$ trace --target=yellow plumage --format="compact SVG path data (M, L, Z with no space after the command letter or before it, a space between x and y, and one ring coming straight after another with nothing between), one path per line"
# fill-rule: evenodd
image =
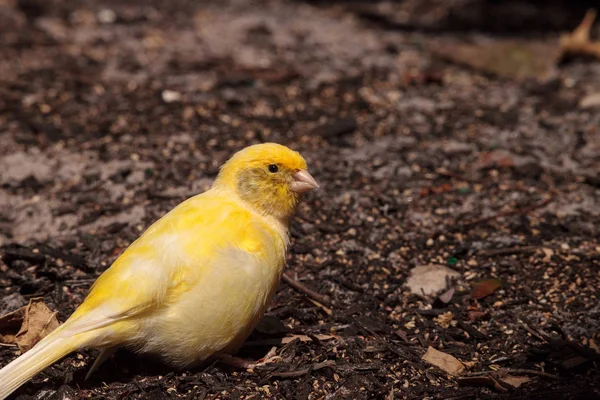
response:
M215 354L236 352L264 312L275 291L283 270L288 237L286 228L298 202L298 194L316 187L316 183L306 170L306 163L298 153L278 144L263 144L249 147L237 153L224 165L211 189L182 203L155 223L120 256L96 281L86 299L67 321L28 352L0 370L0 399L4 398L42 369L80 347L94 347L108 351L117 346L129 346L137 350L157 354L173 365L185 366L200 362Z

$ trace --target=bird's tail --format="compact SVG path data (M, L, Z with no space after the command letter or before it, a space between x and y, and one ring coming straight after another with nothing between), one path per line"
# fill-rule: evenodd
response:
M66 337L61 334L62 327L60 327L48 335L28 351L10 363L0 370L0 400L4 399L31 378L51 364L59 360L70 353L85 345L82 340L75 337Z

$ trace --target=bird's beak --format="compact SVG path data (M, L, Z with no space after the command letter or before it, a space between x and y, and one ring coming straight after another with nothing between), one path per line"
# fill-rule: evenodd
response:
M293 175L293 181L290 186L291 190L297 193L303 193L314 189L319 187L319 186L315 179L311 176L309 172L305 170L300 170Z

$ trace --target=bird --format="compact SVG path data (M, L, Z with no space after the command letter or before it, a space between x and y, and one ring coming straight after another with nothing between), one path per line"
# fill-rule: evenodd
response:
M70 353L83 348L95 348L102 351L91 368L90 373L119 347L126 347L138 352L156 355L170 365L177 368L190 367L218 356L231 357L237 352L267 309L282 276L289 241L288 230L301 194L320 187L307 170L307 163L299 153L277 143L263 143L249 146L239 151L223 164L210 189L184 201L154 223L117 258L111 266L98 277L84 300L67 320L33 347L0 370L0 399L4 399L39 372Z

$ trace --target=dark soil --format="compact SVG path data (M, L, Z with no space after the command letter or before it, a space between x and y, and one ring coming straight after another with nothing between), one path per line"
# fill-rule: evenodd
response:
M600 399L600 178L600 112L578 106L582 97L600 92L600 62L578 59L559 67L557 76L548 81L503 79L437 59L426 49L434 41L496 35L557 41L560 31L575 27L585 12L586 2L486 1L323 2L279 1L228 1L4 0L0 2L0 241L0 291L0 315L14 309L27 299L42 296L63 322L83 299L95 278L152 222L187 197L207 189L222 163L237 149L262 141L276 141L301 151L322 188L306 197L293 224L288 274L333 300L329 308L282 284L268 315L268 324L255 333L241 355L258 360L275 345L279 361L252 371L234 371L217 364L177 372L151 359L121 351L86 382L84 377L96 353L88 349L52 366L16 393L20 399L106 398L110 399L213 398L358 399L479 399ZM404 284L412 267L430 264L445 264L460 273L451 302L412 293ZM484 382L454 378L420 359L430 345L468 364L466 375L481 373ZM487 371L532 378L518 388L484 386ZM498 277L503 287L478 301L468 296L475 282ZM0 365L18 355L15 347L0 346ZM303 340L282 340L298 334Z

